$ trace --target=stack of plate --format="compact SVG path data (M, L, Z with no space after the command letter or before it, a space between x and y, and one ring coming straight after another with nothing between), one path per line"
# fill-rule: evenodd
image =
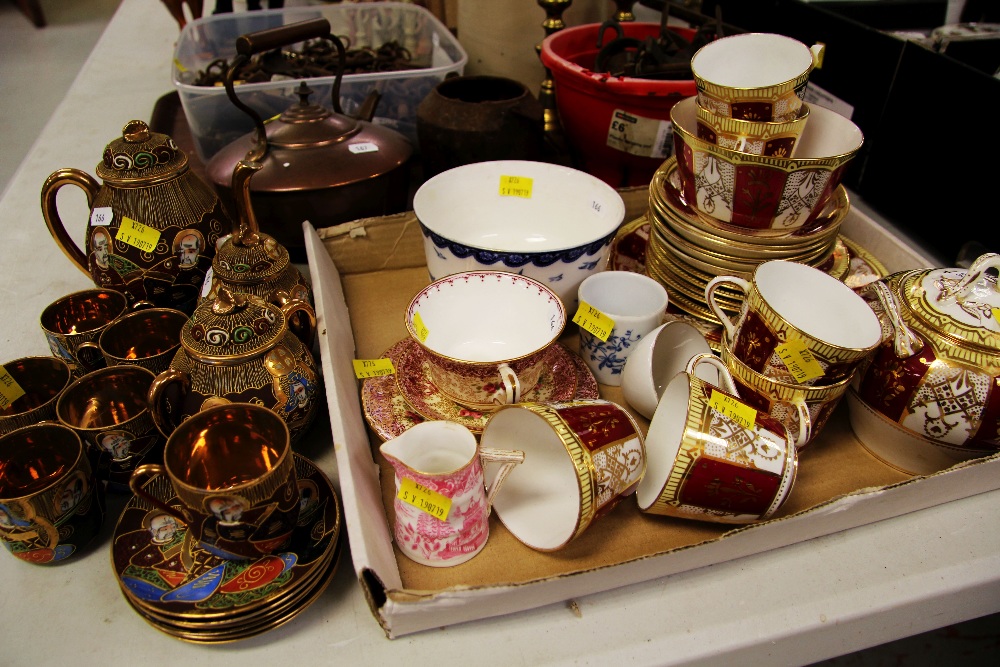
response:
M646 257L646 272L667 288L673 304L692 315L710 322L719 322L705 302L705 285L718 275L729 275L748 279L760 263L777 259L800 262L819 268L843 281L850 268L850 253L838 231L850 208L846 190L840 185L826 208L809 227L791 234L773 230L752 230L731 225L713 218L688 205L680 188L680 181L675 158L669 158L655 174L650 185L648 220L651 228ZM716 292L717 301L724 311L734 315L739 311L742 293L722 285Z
M195 643L225 643L254 636L289 622L319 597L334 576L340 556L341 510L330 480L309 460L296 454L295 461L300 496L301 514L288 549L248 561L223 560L193 540L185 525L136 496L128 502L116 526L112 548L112 566L128 604L149 624L176 638ZM180 504L166 476L153 478L145 487L155 497L172 506Z

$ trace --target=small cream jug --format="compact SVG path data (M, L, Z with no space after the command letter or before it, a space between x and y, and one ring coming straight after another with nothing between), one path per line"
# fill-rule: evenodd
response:
M402 553L417 563L437 567L453 566L468 561L484 548L489 534L489 517L494 497L510 470L524 459L524 452L479 447L474 435L461 424L444 420L423 422L381 445L380 451L393 468L396 493L394 501L396 543ZM502 464L487 492L484 480L484 466L492 461Z

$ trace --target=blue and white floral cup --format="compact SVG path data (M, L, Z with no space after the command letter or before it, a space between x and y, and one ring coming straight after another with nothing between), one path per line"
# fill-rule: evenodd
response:
M668 294L661 284L648 276L627 271L603 271L587 278L581 283L578 294L581 310L588 307L591 313L598 312L610 331L605 341L593 333L591 328L580 326L580 354L599 383L619 387L622 382L622 373L628 356L641 339L661 324L668 304Z

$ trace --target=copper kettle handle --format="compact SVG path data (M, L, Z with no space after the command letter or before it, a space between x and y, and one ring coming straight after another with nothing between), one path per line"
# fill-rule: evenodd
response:
M178 424L174 418L174 412L179 413L182 407L179 403L173 411L168 408L168 390L173 387L179 387L179 402L190 392L190 377L188 373L175 369L168 369L157 376L152 383L148 392L147 400L152 418L156 427L165 437L169 437Z
M101 186L92 176L78 169L64 168L52 173L44 182L41 193L42 214L50 234L68 258L87 275L91 275L87 265L87 255L71 237L59 215L57 205L57 192L63 186L69 184L77 185L85 192L88 208L92 208Z
M341 82L346 66L346 50L341 40L331 33L330 22L324 18L317 18L243 35L237 38L236 43L237 56L233 59L224 81L225 90L231 102L253 120L256 130L256 140L254 146L245 158L249 161L259 161L266 155L267 149L266 133L263 120L257 112L239 99L235 90L234 80L237 72L255 54L314 38L326 38L333 42L338 52L338 67L332 91L333 107L338 114L343 113L340 103L339 94Z

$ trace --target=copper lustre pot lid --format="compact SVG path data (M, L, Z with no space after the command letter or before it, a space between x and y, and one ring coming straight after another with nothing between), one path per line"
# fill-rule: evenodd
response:
M188 157L174 142L168 135L151 131L148 125L142 120L131 120L123 127L122 136L113 140L105 147L101 163L97 165L96 172L99 177L106 182L123 185L142 183L146 184L175 177L187 169Z
M279 343L288 331L285 316L279 308L254 295L233 291L223 286L214 300L204 302L196 308L191 318L184 326L181 333L181 344L186 353L194 359L209 363L220 363L235 362L264 353Z

